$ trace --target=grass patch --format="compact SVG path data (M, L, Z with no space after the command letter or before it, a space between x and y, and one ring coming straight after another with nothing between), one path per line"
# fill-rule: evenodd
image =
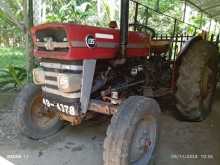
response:
M0 48L0 68L4 68L10 65L21 67L24 67L25 65L25 61L24 48Z

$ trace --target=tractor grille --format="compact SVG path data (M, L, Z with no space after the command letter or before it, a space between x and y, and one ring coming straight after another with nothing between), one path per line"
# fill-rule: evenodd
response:
M40 63L40 66L43 68L45 76L45 83L46 84L42 85L42 91L48 95L53 95L69 99L76 99L80 98L81 92L82 91L77 91L69 93L64 92L58 89L58 76L61 74L70 74L81 75L82 73L82 63L80 62L75 62L69 63L63 62L65 63L50 62L46 62L44 61Z
M36 33L36 40L35 45L37 49L37 50L42 51L50 51L67 52L69 49L69 44L67 40L67 36L65 30L61 28L57 28L53 29L47 29L41 30L37 32Z

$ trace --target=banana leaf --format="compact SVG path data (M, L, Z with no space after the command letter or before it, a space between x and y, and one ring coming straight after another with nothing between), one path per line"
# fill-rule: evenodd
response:
M14 89L18 88L22 87L25 83L27 75L26 69L24 68L11 65L10 65L5 68L1 68L0 71L0 90L8 90L6 91L12 90L16 90Z

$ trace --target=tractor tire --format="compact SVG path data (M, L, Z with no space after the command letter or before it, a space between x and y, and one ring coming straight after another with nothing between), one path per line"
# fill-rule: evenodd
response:
M33 84L27 84L21 91L18 95L15 101L14 107L14 111L15 109L17 113L17 126L21 133L26 136L30 138L35 140L44 138L52 135L59 131L64 126L63 121L59 120L59 119L56 113L51 111L44 111L44 106L42 102L42 95L41 88Z
M181 60L181 63L178 69L178 76L176 86L176 91L175 95L177 103L176 106L178 110L184 119L188 121L201 121L207 118L207 117L211 111L215 92L217 83L217 59L219 54L217 47L213 43L203 40L199 40L192 43L186 51Z
M158 142L159 132L158 123L158 119L160 112L160 108L156 101L152 99L139 96L132 96L127 99L119 108L116 114L112 118L111 123L107 131L107 136L104 142L104 151L103 155L104 165L149 165L154 162L155 150Z

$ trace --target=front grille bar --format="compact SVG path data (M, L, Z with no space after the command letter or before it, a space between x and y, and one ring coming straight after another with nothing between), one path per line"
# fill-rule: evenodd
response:
M53 62L41 62L40 65L43 68L45 76L45 82L43 86L42 84L42 91L46 92L44 93L53 94L59 96L60 96L71 99L75 99L80 98L81 94L81 92L80 91L76 92L66 93L58 89L58 84L57 79L60 74L70 74L68 71L77 72L75 73L71 73L71 74L76 75L80 75L82 72L83 66L81 65L66 64ZM50 71L47 71L48 70Z
M67 70L78 71L82 71L83 68L82 65L71 65L56 63L52 63L42 62L41 61L40 66L52 69L56 69Z
M54 42L49 40L48 42L37 42L36 41L35 46L38 47L46 48L46 50L55 50L57 48L68 48L69 47L69 43L67 42Z
M65 93L58 90L54 89L44 86L43 85L42 89L45 93L46 92L57 95L68 98L73 99L80 98L81 94L81 92L73 93Z

